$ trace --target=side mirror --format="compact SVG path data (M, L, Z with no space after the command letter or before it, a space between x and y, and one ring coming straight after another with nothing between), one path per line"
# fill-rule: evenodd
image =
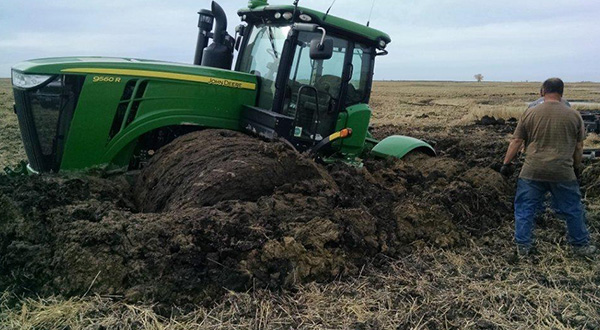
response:
M310 46L310 58L314 60L327 60L332 59L334 46L334 42L332 38L316 38L311 41Z
M244 34L245 36L246 26L243 24L239 24L241 25L236 26L235 30L236 34L236 39L234 49L235 47L235 50L239 51Z
M239 24L241 25L236 26L235 30L236 34L240 35L244 35L245 33L246 26L243 24Z
M327 60L332 58L333 54L334 42L332 38L327 38L327 33L325 29L315 24L297 23L294 26L294 30L309 32L313 32L322 31L322 37L313 39L310 44L310 58L313 60Z

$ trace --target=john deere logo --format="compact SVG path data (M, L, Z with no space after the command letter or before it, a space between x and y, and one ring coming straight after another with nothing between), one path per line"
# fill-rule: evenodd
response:
M212 85L216 85L225 87L236 88L242 88L242 83L240 82L230 80L220 79L210 78L208 83Z

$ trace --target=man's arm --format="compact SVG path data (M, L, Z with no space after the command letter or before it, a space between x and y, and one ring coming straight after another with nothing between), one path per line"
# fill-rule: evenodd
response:
M517 138L513 138L510 143L507 153L504 160L504 165L510 164L514 159L523 146L524 140L522 139Z
M579 129L577 138L577 142L573 156L573 164L575 171L576 175L578 175L578 179L581 174L582 170L582 162L584 145L584 141L586 137L586 132L585 125L580 113L577 113L578 117L579 125Z
M581 167L583 156L584 143L582 142L578 142L575 149L573 156L573 164L576 169Z

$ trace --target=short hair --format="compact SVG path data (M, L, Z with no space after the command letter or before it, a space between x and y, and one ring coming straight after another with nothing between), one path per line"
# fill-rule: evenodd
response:
M546 94L557 93L562 96L564 92L564 83L561 79L557 78L550 78L543 83L542 88L542 89Z

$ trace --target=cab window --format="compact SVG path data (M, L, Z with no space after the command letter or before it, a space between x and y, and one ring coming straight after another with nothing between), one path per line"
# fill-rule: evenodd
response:
M373 52L373 48L357 43L354 48L352 60L353 71L351 79L349 82L346 100L346 105L352 105L360 103L366 103L369 95L368 90L372 75L372 63L374 59Z
M290 30L289 26L256 25L252 30L247 47L241 59L240 71L260 76L261 84L258 106L265 109L272 109L275 90L275 83L281 59L284 44Z

